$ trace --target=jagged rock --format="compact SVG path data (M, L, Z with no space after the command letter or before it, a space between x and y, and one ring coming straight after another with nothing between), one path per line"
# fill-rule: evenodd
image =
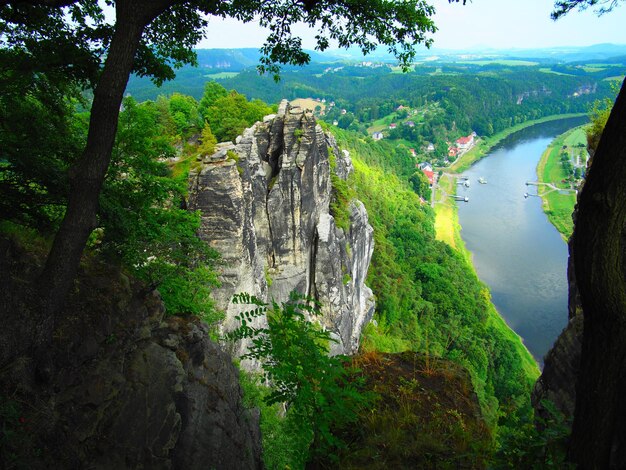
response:
M335 160L335 172L341 178L347 178L353 169L349 154L339 151L335 139L325 134L312 115L283 101L275 116L269 116L244 132L233 150L237 154L236 165L227 166L228 161L205 161L200 169L190 175L189 209L201 211L201 237L220 252L225 263L221 273L222 286L213 292L219 307L226 312L225 331L238 326L234 318L242 308L230 303L233 293L247 292L265 300L285 301L292 290L315 297L324 305L322 322L340 341L333 351L337 353L352 353L356 351L361 330L374 313L373 296L365 281L373 249L373 237L365 209L360 202L354 201L349 208L351 225L347 233L337 227L329 209L331 199L330 152ZM245 345L241 345L234 353L241 354Z
M13 431L18 438L0 442L0 468L9 463L3 459L15 453L26 468L163 469L252 469L261 467L258 416L243 406L237 371L230 357L209 339L207 327L196 318L164 317L164 308L157 291L147 292L143 285L102 267L95 275L82 274L77 288L58 318L51 343L45 351L47 374L39 373L41 358L31 353L22 354L0 369L0 403L15 403L20 412L20 421L2 423L4 428ZM21 274L10 276L8 288L24 282L22 269ZM21 317L31 313L27 310L12 313ZM12 312L2 311L2 319L11 316Z

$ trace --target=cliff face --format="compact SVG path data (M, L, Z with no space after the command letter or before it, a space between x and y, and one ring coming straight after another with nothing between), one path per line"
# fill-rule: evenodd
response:
M532 402L535 409L541 416L546 417L546 411L540 401L546 399L554 403L558 410L562 412L566 418L573 418L574 414L576 398L576 385L580 365L582 346L583 324L583 314L578 287L576 282L573 249L573 239L571 238L568 243L569 254L567 275L568 279L568 324L561 333L544 359L544 367L541 375L535 385L532 395ZM574 223L576 223L576 207L573 214Z
M193 318L164 317L164 307L157 293L105 266L96 265L81 275L50 336L52 341L44 351L15 354L9 362L0 364L0 468L189 469L219 468L230 469L261 468L258 416L243 406L237 371L228 355L211 342L205 325ZM0 269L5 289L0 295L0 314L3 319L31 317L32 313L17 294L30 289L38 271L35 260L12 244L0 239ZM19 330L14 330L16 344L27 340ZM0 357L9 357L4 350Z
M242 308L230 303L233 293L246 292L265 300L285 301L292 290L314 297L323 304L321 321L339 341L332 351L338 353L356 353L362 327L370 320L374 310L373 296L365 281L373 249L373 231L368 222L366 210L359 201L352 201L348 208L350 225L348 230L339 229L329 209L331 198L331 171L344 180L353 170L349 155L339 150L332 136L326 135L311 114L290 106L283 100L277 113L248 129L237 140L237 144L220 144L215 154L203 157L200 168L190 174L189 209L201 211L202 223L200 236L221 253L224 263L221 274L222 287L213 292L219 307L226 312L225 331L237 326L234 317ZM331 170L331 155L337 161Z

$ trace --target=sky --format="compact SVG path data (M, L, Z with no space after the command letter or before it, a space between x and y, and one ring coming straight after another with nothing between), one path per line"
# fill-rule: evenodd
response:
M582 12L575 10L556 22L549 18L553 7L553 0L469 0L465 6L460 3L449 4L447 0L430 0L437 10L434 19L439 30L433 36L435 41L433 47L447 49L490 48L536 48L562 46L583 46L603 43L626 44L626 2L612 12L599 17L590 10ZM233 20L210 19L206 38L196 47L203 48L225 48L260 47L268 33L255 24L243 24ZM315 44L313 31L299 24L293 30L302 37L305 48L313 49Z

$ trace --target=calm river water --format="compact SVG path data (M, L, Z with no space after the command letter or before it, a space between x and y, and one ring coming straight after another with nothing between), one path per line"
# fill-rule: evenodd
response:
M524 199L524 192L537 195L534 187L524 185L528 181L536 181L536 166L543 152L554 137L586 121L585 117L548 122L528 128L511 135L463 175L469 177L470 188L458 187L458 194L468 196L469 203L458 202L462 237L473 256L473 263L481 280L490 287L494 305L507 322L523 339L527 347L539 363L543 365L543 358L567 322L567 291L566 270L568 253L566 244L542 211L540 198L533 196ZM487 184L477 182L480 177L486 178Z

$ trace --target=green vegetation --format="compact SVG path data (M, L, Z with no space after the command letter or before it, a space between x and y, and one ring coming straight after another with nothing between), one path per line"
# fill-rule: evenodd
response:
M502 439L495 458L494 464L495 468L509 468L513 469L526 468L539 469L554 468L566 470L573 470L576 466L566 461L567 444L570 436L571 424L551 402L543 400L542 404L546 411L547 417L537 417L535 422L522 422L513 430Z
M248 409L257 408L260 412L260 425L263 447L262 460L267 469L295 469L304 468L309 455L309 430L303 430L292 414L284 414L284 406L278 403L268 404L268 398L272 391L269 387L263 384L260 375L240 371L240 383L242 387L244 396L244 404Z
M468 368L485 417L490 426L505 426L530 412L529 390L539 370L519 338L503 322L490 304L488 290L477 278L464 256L435 238L433 213L408 186L408 175L397 177L394 170L404 165L384 152L385 145L360 138L352 133L337 131L336 135L341 145L350 150L355 168L354 187L366 207L374 232L376 248L367 280L377 297L378 328L367 330L364 342L372 347L389 346L392 352L405 346L428 355L450 359ZM385 172L379 166L383 161Z
M448 196L456 194L456 182L455 177L447 174L442 174L437 184L439 188L435 208L435 230L437 239L444 242L465 254L464 245L460 237L460 226L458 220L457 206L453 199ZM469 262L470 257L466 254L466 258Z
M258 99L248 102L244 95L240 94L233 90L228 91L216 82L208 82L205 86L205 92L200 102L200 112L203 118L209 126L219 142L228 141L234 141L237 136L241 134L244 129L265 116L276 110Z
M269 406L282 403L288 405L284 426L293 426L296 449L292 456L298 458L297 467L301 467L312 458L322 457L331 460L337 448L346 447L331 431L354 422L357 417L357 411L366 404L366 396L358 392L356 379L352 370L347 367L347 358L340 356L329 356L329 344L332 340L330 334L310 319L320 315L319 306L312 300L292 292L289 301L280 305L274 302L269 305L247 294L234 295L233 302L251 306L252 310L243 312L236 317L240 323L239 327L226 335L227 339L234 341L247 339L251 341L248 351L242 358L260 361L263 371L262 382L270 386L271 390L262 400ZM254 320L267 317L267 327L253 327ZM285 468L282 462L279 468Z
M421 197L426 201L430 201L431 197L431 190L430 185L428 179L424 173L420 169L411 176L409 180L411 183L414 191Z
M509 59L510 60L500 59L495 59L491 60L476 60L458 61L455 63L461 64L484 65L493 65L516 66L534 66L538 65L538 62L535 62L523 60Z
M547 184L538 187L538 193L543 199L543 209L550 221L554 225L565 240L569 238L573 230L572 214L576 200L576 195L572 188L578 186L586 168L586 126L581 126L570 130L555 138L544 152L537 166L538 182ZM568 189L567 193L556 189Z
M362 411L356 424L336 431L349 445L339 452L339 460L332 468L351 469L458 468L485 468L492 449L492 437L480 415L480 409L472 391L472 385L467 371L456 363L409 352L397 354L385 354L370 352L355 357L353 361L365 383L365 388L375 394L377 400L367 409Z
M350 201L356 197L356 195L349 181L345 181L336 174L336 156L332 148L328 148L330 168L330 172L332 191L330 205L330 213L334 218L336 226L347 232L350 227Z
M545 73L549 73L559 75L571 75L561 72L555 71L548 67L543 67L538 69L541 72Z
M212 153L216 143L211 127L202 118L202 107L191 97L176 93L169 98L163 97L139 104L131 97L124 100L109 168L100 194L97 224L88 241L89 251L158 288L169 314L196 314L213 326L222 316L215 310L209 291L218 283L213 268L218 255L197 237L200 216L182 208L187 188L187 173L198 156ZM3 119L3 131L0 136L4 159L0 165L0 181L2 185L3 229L48 237L57 229L64 214L69 185L68 169L76 160L86 140L89 113L75 111L79 94L70 84L51 82L45 75L17 76L13 85L6 83L0 103ZM218 85L210 89L203 103L207 113L218 112L227 116L232 99L245 111L237 113L238 133L270 108L247 102L243 97ZM200 145L191 142L201 131ZM24 135L32 135L28 146L24 145ZM217 97L212 103L210 90ZM78 181L86 175L76 174ZM32 134L33 125L38 131Z

